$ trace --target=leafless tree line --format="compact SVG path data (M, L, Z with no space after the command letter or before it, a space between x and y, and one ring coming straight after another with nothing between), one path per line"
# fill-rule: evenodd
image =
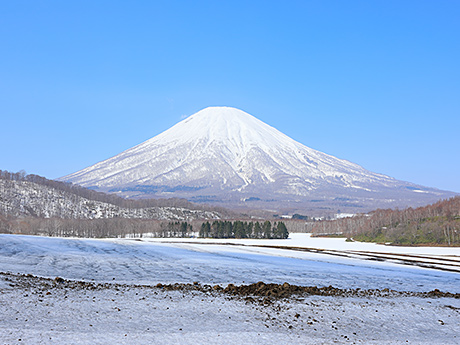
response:
M206 220L194 220L186 222L143 219L111 218L103 219L73 219L51 218L25 217L27 218L7 217L0 215L0 233L32 235L66 237L104 238L145 237L188 237L193 235L197 235L203 224ZM289 232L304 232L305 221L292 221L286 220L284 222Z
M388 241L397 244L419 244L423 243L432 244L460 245L460 197L454 197L423 207L415 208L408 208L401 210L383 209L379 209L368 214L358 215L350 218L346 218L330 221L326 221L316 222L313 227L312 232L317 235L342 234L346 236L366 240Z

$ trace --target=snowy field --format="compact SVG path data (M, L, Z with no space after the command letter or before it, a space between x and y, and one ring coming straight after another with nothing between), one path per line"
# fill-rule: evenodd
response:
M342 239L315 239L303 234L292 234L289 240L228 240L176 239L168 241L164 239L108 239L101 240L53 238L10 235L0 235L0 272L11 272L11 275L0 274L0 344L87 344L91 343L160 344L317 344L342 343L391 344L408 342L414 344L460 344L460 300L454 298L390 297L351 297L295 296L262 304L216 292L184 291L166 291L153 287L158 283L169 283L232 284L248 284L260 281L308 286L332 286L340 288L385 289L427 292L435 289L460 293L460 272L456 271L460 261L460 248L405 248L346 242ZM22 278L17 273L53 278L58 277L85 282L121 284L94 290L45 286L33 279ZM430 264L432 268L418 266L414 259Z
M460 271L456 273L400 264L391 260L385 261L365 260L355 256L344 256L345 249L361 249L370 252L392 250L396 252L417 251L425 257L430 253L438 254L429 258L447 257L460 263L460 248L411 248L389 247L358 243L348 243L343 239L310 238L305 234L292 234L289 240L220 240L221 243L243 243L248 246L216 244L218 240L189 239L187 244L179 240L149 239L141 241L125 239L111 239L107 240L52 238L28 236L0 235L0 271L31 274L53 278L57 276L69 279L133 284L184 283L196 281L206 284L253 283L260 281L301 285L332 286L343 288L380 289L386 288L401 291L429 291L434 289L460 293ZM262 245L285 245L309 248L325 248L329 241L331 249L340 250L341 256L314 252L305 252L267 247Z

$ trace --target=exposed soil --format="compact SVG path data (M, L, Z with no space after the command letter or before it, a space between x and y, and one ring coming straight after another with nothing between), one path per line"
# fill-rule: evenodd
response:
M342 289L331 286L325 287L292 285L288 283L281 284L267 283L261 282L245 285L239 285L229 284L225 287L218 285L199 284L199 282L187 283L144 285L108 283L98 283L87 281L68 280L60 277L52 278L39 277L29 274L18 274L7 272L0 272L0 274L11 287L26 288L37 288L44 291L48 291L51 289L77 289L94 290L111 289L140 288L156 290L177 291L197 291L205 293L211 293L224 294L230 297L244 298L247 302L260 302L265 304L273 300L312 295L321 296L366 297L410 297L408 296L426 298L443 297L460 299L460 293L443 292L437 289L427 292L421 292L399 291L387 289L372 289L366 290L358 289Z

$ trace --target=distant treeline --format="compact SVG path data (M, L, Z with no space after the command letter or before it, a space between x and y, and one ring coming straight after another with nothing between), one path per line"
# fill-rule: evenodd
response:
M202 224L199 233L199 237L210 238L233 238L274 239L284 239L288 238L289 234L285 224L282 222L274 222L273 224L268 220L262 223L257 222L229 221L222 221L206 222Z
M140 237L189 237L193 235L193 222L198 228L203 221L182 222L176 221L164 221L144 219L111 218L103 219L83 219L37 218L33 217L9 219L0 215L0 233L14 234L33 235L56 237L109 238Z
M96 219L77 219L43 218L32 217L22 218L8 218L0 216L0 233L4 233L58 237L108 238L129 237L160 236L162 226L160 222L155 220L116 218Z
M214 221L211 225L208 221L196 220L187 222L183 221L166 221L143 219L109 218L105 219L72 219L28 217L24 218L13 218L0 215L0 233L64 237L104 238L131 237L155 237L168 238L179 237L183 238L195 235L194 229L199 229L199 237L226 238L287 238L289 233L284 222L275 222L265 221L265 223L236 221Z
M332 221L323 221L314 223L312 232L317 235L325 235L340 234L359 241L368 241L382 243L391 243L395 245L460 245L460 197L455 197L423 207L402 209L404 210L379 209L368 214L359 215L349 218L345 218Z
M185 199L178 198L160 199L145 199L139 200L129 199L125 199L113 194L107 194L89 189L67 182L62 182L54 180L50 180L38 175L32 174L26 174L26 172L22 171L14 173L8 171L0 170L0 179L15 181L28 181L73 194L90 200L104 202L124 208L137 208L160 207L179 207L194 210L215 211L226 215L231 213L230 211L220 207L215 207L195 204L190 202Z

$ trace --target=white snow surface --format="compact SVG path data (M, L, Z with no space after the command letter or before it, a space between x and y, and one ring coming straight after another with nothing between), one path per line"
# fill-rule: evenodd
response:
M212 197L218 200L243 200L246 196L267 200L288 197L293 201L298 197L312 196L315 191L320 195L338 197L344 193L349 197L369 197L367 193L390 189L395 193L406 193L406 198L413 199L419 194L405 188L414 185L396 180L388 176L371 172L358 165L312 149L294 140L242 110L229 107L208 107L198 112L158 135L113 157L77 172L60 178L87 187L97 187L102 191L120 191L121 195L136 197L142 197L145 192L139 192L135 186L155 186L147 195L185 197L194 201L193 197ZM429 190L435 194L434 201L442 197L439 191ZM384 199L389 196L379 195Z
M458 344L460 331L460 300L451 298L388 297L330 297L310 296L277 301L272 305L265 306L212 293L169 291L133 286L139 284L148 284L198 281L203 284L250 283L260 281L324 286L372 288L417 291L427 291L437 288L443 291L460 292L460 274L388 263L345 258L335 256L259 247L242 247L229 244L203 244L202 240L189 239L190 243L178 242L160 243L158 239L138 241L130 239L90 239L54 238L12 235L0 235L0 272L9 271L53 278L57 276L74 280L123 283L127 286L99 290L51 289L45 292L38 287L20 288L0 274L0 343L11 344L147 344L320 344L343 343L390 344ZM291 238L284 241L259 241L264 243L333 249L375 249L375 245L347 243L340 239L313 239L303 234L291 234ZM458 249L444 248L390 248L379 246L398 252L408 251L425 255L440 255L458 259ZM244 240L233 240L242 244L251 244L258 241Z
M414 344L458 344L460 329L458 300L443 298L437 299L407 298L336 298L312 296L276 302L272 305L264 306L213 294L158 291L150 289L128 287L93 291L62 289L52 289L48 293L37 289L15 290L11 288L2 289L0 296L0 342L7 344L214 344Z

